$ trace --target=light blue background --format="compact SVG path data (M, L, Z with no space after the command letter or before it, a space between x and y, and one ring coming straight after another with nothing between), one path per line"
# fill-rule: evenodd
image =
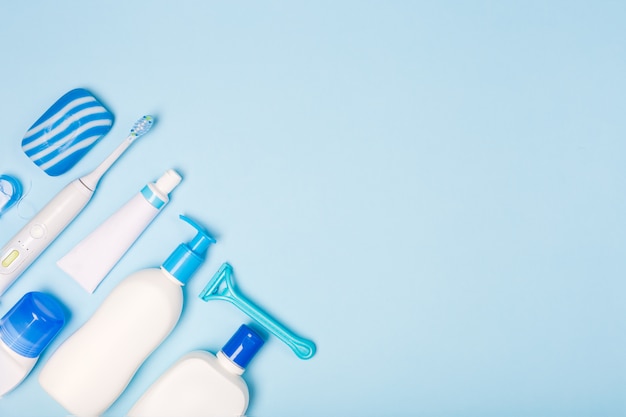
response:
M626 416L626 312L624 279L626 238L626 3L621 1L277 2L146 1L62 2L4 2L0 7L0 102L1 172L19 176L29 190L23 204L0 219L0 236L5 242L66 183L94 168L126 135L129 128L144 113L159 118L153 131L130 149L103 180L89 207L0 300L2 315L27 291L52 292L72 311L71 319L24 384L0 401L0 416L63 416L66 412L38 386L37 377L43 364L62 341L87 320L110 290L131 271L158 265L180 243L194 234L177 216L184 212L208 227L218 239L207 261L186 289L187 303L178 327L144 365L106 416L121 416L170 364L190 349L218 350L246 317L227 302L201 303L197 295L223 261L232 262L240 290L296 332L317 342L318 354L305 362L272 337L245 374L252 393L249 415L256 417L313 416ZM185 179L173 194L171 203L93 295L88 295L54 265L71 247L140 189L170 167L179 170ZM76 87L88 88L117 116L114 128L74 169L59 178L48 177L24 156L19 145L26 130L60 95Z

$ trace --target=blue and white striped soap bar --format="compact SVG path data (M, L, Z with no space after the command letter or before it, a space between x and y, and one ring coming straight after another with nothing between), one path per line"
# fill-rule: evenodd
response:
M106 109L91 93L84 89L79 88L70 91L57 100L27 131L22 141L22 149L29 158L46 173L52 176L58 176L68 171L105 135L109 132L113 124L113 114Z

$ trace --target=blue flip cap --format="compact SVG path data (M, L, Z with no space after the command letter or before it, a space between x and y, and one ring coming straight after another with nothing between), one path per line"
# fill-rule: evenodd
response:
M255 355L263 345L264 341L256 332L246 325L244 323L224 346L221 351L233 362L240 367L245 369Z
M61 305L52 296L39 292L28 292L0 319L0 339L12 350L22 356L29 358L37 358L59 332L65 323L64 311Z

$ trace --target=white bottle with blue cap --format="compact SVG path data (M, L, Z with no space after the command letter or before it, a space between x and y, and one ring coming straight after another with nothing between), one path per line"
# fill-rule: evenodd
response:
M196 236L188 243L179 245L160 268L148 268L132 274L115 287L90 319L61 345L44 366L39 377L40 385L70 413L76 416L97 416L107 410L124 390L140 366L170 333L179 320L183 304L182 288L203 262L209 245L216 241L191 219L181 215L182 219L198 230Z
M251 360L265 342L250 326L242 325L238 330L216 355L205 351L194 351L185 355L170 367L144 394L129 411L126 417L213 417L242 416L246 412L249 402L249 393L247 385L242 375Z
M28 376L42 352L56 336L65 323L65 316L63 306L51 296L40 292L28 292L0 319L0 397L13 390Z

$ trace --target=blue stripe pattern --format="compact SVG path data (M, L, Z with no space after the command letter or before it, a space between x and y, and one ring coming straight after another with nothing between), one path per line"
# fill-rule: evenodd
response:
M165 201L161 200L150 188L148 185L147 185L142 188L141 193L144 197L151 205L157 209L161 209L165 204Z
M87 90L79 88L72 90L64 95L47 110L30 128L26 133L22 141L22 149L31 160L45 172L52 176L58 176L68 171L105 135L109 132L113 124L113 115Z

